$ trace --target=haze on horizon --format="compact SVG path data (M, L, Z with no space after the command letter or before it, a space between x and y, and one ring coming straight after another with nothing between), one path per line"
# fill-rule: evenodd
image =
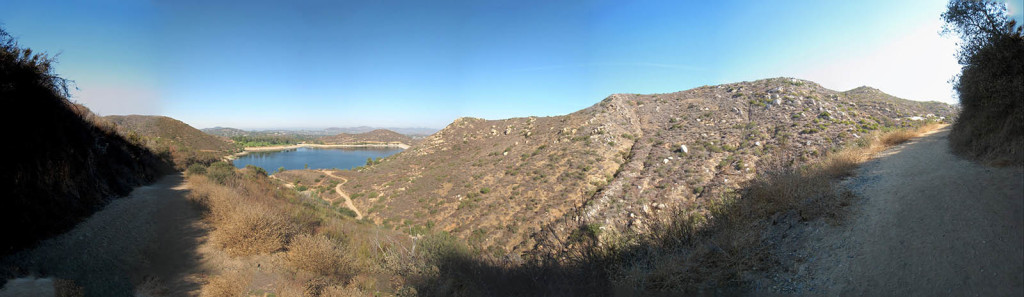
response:
M99 114L150 114L171 116L198 128L221 126L247 129L340 127L353 126L441 128L460 116L496 118L566 114L591 105L613 93L667 93L700 86L784 76L810 80L839 91L867 85L906 99L957 103L949 81L958 71L954 36L939 36L946 1L796 1L780 3L729 1L701 2L681 1L622 3L607 1L449 1L427 4L414 1L376 1L372 2L294 1L284 5L267 1L92 1L86 2L4 1L0 10L0 23L25 46L60 56L55 72L77 83L73 98ZM1011 6L1011 11L1019 21L1021 8Z

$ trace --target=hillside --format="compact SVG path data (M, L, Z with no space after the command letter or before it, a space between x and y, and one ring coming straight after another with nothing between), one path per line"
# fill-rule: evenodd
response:
M128 115L124 116L117 115L103 117L117 126L118 132L130 139L138 138L139 142L143 143L152 150L164 156L169 156L177 169L182 170L191 163L201 163L208 164L216 161L235 150L234 145L224 138L204 133L178 120L163 116Z
M445 230L465 239L471 246L498 255L515 250L515 254L557 246L582 224L612 233L628 230L644 232L646 221L669 209L685 209L701 213L766 167L796 163L854 141L868 131L915 124L911 117L950 117L953 107L940 103L923 103L896 98L864 87L842 93L826 89L812 82L787 78L763 80L697 88L676 93L647 95L615 94L593 106L565 116L519 118L500 120L461 118L411 148L360 171L342 173L350 181L343 186L366 217L388 227L411 233Z
M215 127L213 128L205 128L200 130L203 132L212 135L226 137L247 136L251 136L255 134L255 132L238 129L234 128L226 127Z
M342 133L335 135L322 137L317 140L325 144L378 144L399 143L409 145L415 141L410 137L393 131L382 129L379 129L368 132L355 134Z
M52 73L51 60L46 56L21 47L5 32L0 29L0 99L11 113L0 121L0 125L6 127L5 136L10 141L3 159L0 174L0 224L6 228L0 254L6 254L32 245L40 240L64 232L115 198L129 193L133 187L152 181L169 169L156 155L139 144L121 137L110 124L99 119L83 106L69 102L65 80Z
M330 135L334 135L343 133L352 134L357 134L369 132L375 130L388 130L392 131L415 138L429 135L438 131L438 129L424 128L408 128L396 127L378 128L366 126L360 126L356 127L346 127L344 128L332 127L322 130Z

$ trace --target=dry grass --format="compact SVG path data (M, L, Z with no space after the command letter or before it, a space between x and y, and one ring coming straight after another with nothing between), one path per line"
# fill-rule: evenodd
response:
M325 297L340 297L363 296L370 296L370 294L364 294L359 290L354 288L350 288L339 286L331 286L322 291L320 296Z
M229 262L212 264L212 268L230 270L262 264L262 273L275 274L273 283L250 289L282 296L352 296L361 294L359 286L345 286L346 282L358 273L387 276L373 292L389 292L403 288L393 283L399 273L394 271L409 271L410 267L420 267L421 259L412 255L410 247L413 243L407 236L351 220L326 203L316 198L300 194L277 181L244 169L236 170L232 168L215 180L203 174L188 175L188 182L191 189L190 199L204 210L204 219L211 227L209 244L223 257L230 258ZM248 288L249 278L240 278L239 273L229 272L212 278L203 287L204 294L212 296L235 296L238 288L227 285L231 283L243 283Z
M235 212L224 220L222 225L211 233L211 239L219 245L230 254L235 256L271 253L282 249L291 235L295 233L294 228L283 213L262 205L257 204L253 205L240 205L235 208Z
M282 209L271 204L268 199L260 199L259 194L244 187L240 190L220 186L204 176L196 176L189 179L192 190L190 194L192 200L202 204L208 208L208 217L216 227L211 233L211 240L230 255L237 256L271 253L282 249L292 235L296 233L296 228ZM251 192L247 196L245 192Z
M295 237L289 245L288 258L291 265L298 269L304 270L325 276L350 275L352 269L341 249L333 241L322 235L313 235L303 234Z
M908 141L913 138L918 136L918 132L917 134L916 131L903 130L899 130L884 134L881 139L882 144L886 146L892 146L896 145L901 144Z
M189 176L194 200L208 209L207 217L214 227L210 240L232 255L281 253L288 276L274 286L276 294L282 296L350 296L373 292L403 292L408 282L415 284L418 294L433 295L485 294L540 295L552 292L587 294L605 292L641 293L647 291L701 292L702 288L709 289L739 286L744 273L769 270L781 261L773 252L779 226L819 218L831 223L841 223L845 214L844 208L856 198L850 193L835 190L834 179L852 175L858 165L886 147L891 140L919 134L922 130L892 136L881 134L867 135L856 145L799 166L767 166L762 175L744 187L694 209L682 211L672 220L651 223L650 232L640 237L623 238L624 242L602 241L603 245L580 245L558 260L515 266L468 252L469 248L452 236L432 235L418 241L345 218L324 202L296 194L293 190L275 186L271 180L237 173L220 184L201 175ZM204 295L227 294L238 290L228 284L248 284L247 279L224 281L239 276L230 273L213 278L203 289Z
M917 128L896 130L883 133L875 133L867 135L854 146L847 147L801 167L775 168L763 173L749 184L746 198L751 201L744 206L754 208L762 215L769 215L788 210L796 210L806 220L824 217L834 224L842 215L841 208L849 204L853 193L845 192L838 192L834 186L835 180L853 175L857 167L879 152L892 146L899 145L930 131L943 127L935 123L930 123Z
M890 146L905 142L926 132L937 129L939 125L927 125L921 128L868 135L855 145L800 166L781 166L787 162L766 162L773 164L745 187L720 201L707 204L702 209L681 211L672 219L666 222L654 222L649 233L633 244L614 252L616 264L610 266L614 287L623 289L632 294L653 291L684 292L696 294L741 287L745 275L776 268L783 261L775 253L778 243L787 239L783 235L788 225L803 221L822 219L831 224L841 224L848 212L845 208L857 198L852 192L837 189L835 180L854 174L856 168L875 154Z
M241 296L246 293L251 279L251 276L246 273L238 271L234 271L214 276L209 278L207 283L202 288L200 296L205 297L228 297Z

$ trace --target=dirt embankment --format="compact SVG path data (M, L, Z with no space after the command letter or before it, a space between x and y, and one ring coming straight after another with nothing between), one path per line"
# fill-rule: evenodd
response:
M1020 168L993 168L966 161L950 154L947 138L950 131L946 128L882 153L878 158L863 165L856 176L844 182L845 186L863 198L853 206L851 219L842 225L812 228L806 248L809 255L806 262L798 264L797 286L806 294L864 296L1024 296L1024 170Z

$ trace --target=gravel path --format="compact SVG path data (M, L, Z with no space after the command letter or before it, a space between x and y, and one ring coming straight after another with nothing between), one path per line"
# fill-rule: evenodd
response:
M852 218L842 226L827 228L809 240L807 250L812 254L803 273L808 277L803 287L811 289L803 293L850 296L1024 296L1024 170L1020 168L993 168L966 161L950 154L947 141L948 127L889 150L860 168L856 176L843 183L864 199L854 206Z
M107 206L68 232L43 242L35 249L15 254L3 261L34 275L72 280L83 288L87 296L129 296L139 292L151 295L177 296L193 294L199 286L189 275L197 269L199 256L195 252L205 232L198 223L201 214L185 197L187 192L182 175L174 174L162 178L154 184L137 188L127 197L114 200Z

